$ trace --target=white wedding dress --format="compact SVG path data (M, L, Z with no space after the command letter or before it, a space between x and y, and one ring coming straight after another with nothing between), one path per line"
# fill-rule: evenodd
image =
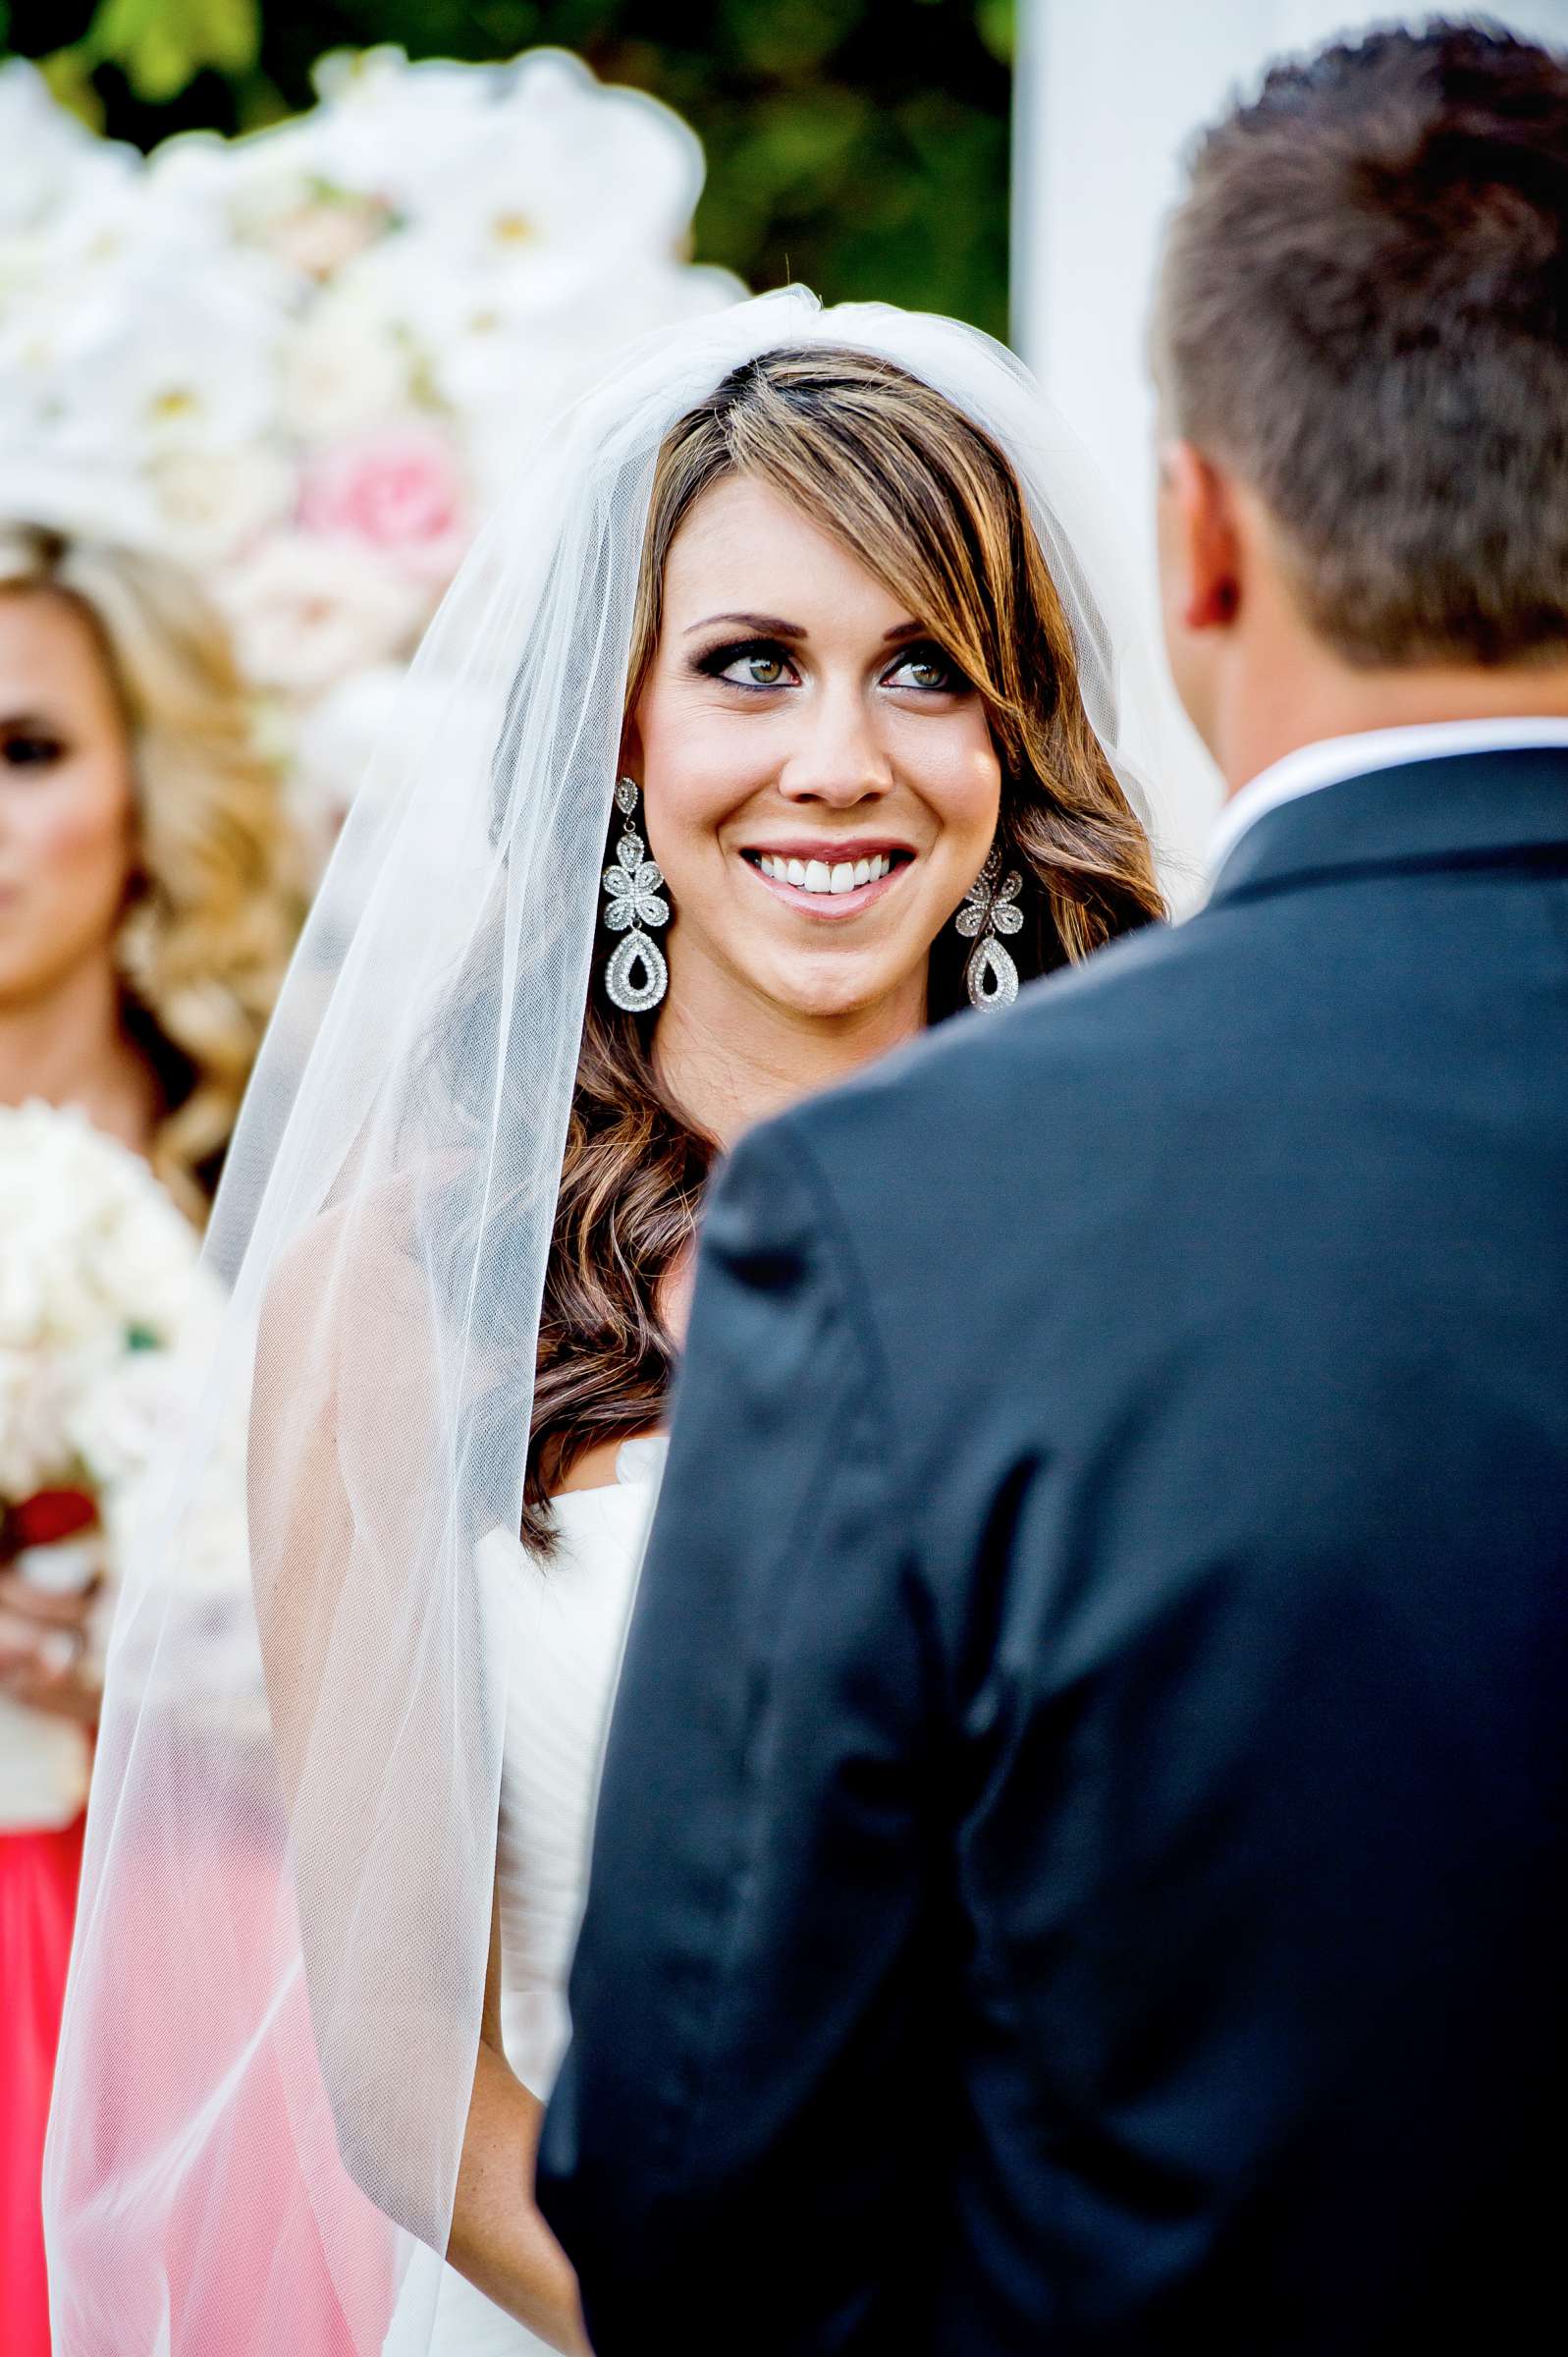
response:
M507 2056L519 2077L541 2099L549 2095L567 2039L566 1980L584 1897L588 1845L604 1739L634 1587L665 1452L662 1438L628 1442L620 1453L616 1485L563 1494L554 1501L560 1539L550 1559L541 1564L512 1533L497 1529L483 1542L482 1582L491 1607L502 1617L508 1649L508 1709L499 1827L497 1880L502 1945L502 2018ZM431 2287L426 2266L416 2260L384 2345L384 2356L454 2357L519 2357L548 2347L451 2269L441 2265L434 2334L423 2338Z

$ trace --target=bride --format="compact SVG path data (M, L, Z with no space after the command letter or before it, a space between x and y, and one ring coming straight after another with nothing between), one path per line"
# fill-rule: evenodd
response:
M583 2345L571 2274L530 2202L534 2136L566 2034L563 1989L578 1910L600 1745L648 1514L703 1189L714 1161L747 1124L973 1003L983 1010L1161 911L1134 768L1140 698L1157 694L1094 488L1025 374L998 346L950 322L865 305L827 311L790 290L650 342L558 424L443 607L311 920L236 1141L208 1250L229 1301L116 1625L45 2194L59 2356L475 2356ZM204 1530L243 1480L250 1583L214 1601ZM252 1690L206 1676L215 1613L250 1628ZM246 1919L213 1901L245 1858ZM283 2096L293 2138L246 2133Z

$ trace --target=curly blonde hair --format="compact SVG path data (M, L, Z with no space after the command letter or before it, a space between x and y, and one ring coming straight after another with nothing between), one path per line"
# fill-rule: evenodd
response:
M0 521L0 594L48 591L70 600L91 625L118 691L132 740L137 863L116 946L128 1033L146 1057L159 1082L160 1110L149 1150L153 1169L187 1215L203 1224L253 1062L304 909L303 864L276 771L256 747L249 703L225 628L192 578L164 559L111 542L17 520Z

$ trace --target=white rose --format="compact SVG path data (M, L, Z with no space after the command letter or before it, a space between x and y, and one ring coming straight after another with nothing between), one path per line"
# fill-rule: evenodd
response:
M158 203L169 213L192 213L219 225L221 235L230 246L266 247L271 222L310 203L323 171L313 152L308 116L292 118L236 140L205 131L178 135L162 143L147 157L147 179Z
M408 361L384 311L350 296L327 296L285 338L281 355L280 419L286 430L308 440L334 440L383 422L406 411L409 404Z
M126 1484L144 1480L160 1439L180 1398L170 1350L142 1350L125 1353L84 1388L66 1421L70 1438L99 1491L108 1494Z
M321 61L315 75L324 102L302 121L315 170L335 188L380 196L401 214L414 218L427 213L442 190L462 179L484 121L493 108L496 77L491 70L434 62L411 67L401 49L385 46L355 55L345 53Z
M17 1350L0 1345L0 1501L20 1502L64 1475L71 1454L67 1429L71 1401L66 1370L34 1350Z
M534 52L510 65L485 68L431 62L411 65L394 49L330 69L320 80L331 101L318 110L316 152L334 183L359 191L380 190L411 224L461 252L468 270L560 246L579 255L604 247L633 257L670 251L687 233L703 174L701 148L689 128L668 109L640 93L601 84L581 62L561 52Z
M333 277L384 233L390 217L389 209L374 198L335 194L315 197L274 217L266 240L269 249L300 273L323 282Z
M255 681L297 694L313 695L347 676L407 650L427 616L428 592L351 542L292 531L279 534L214 583L234 628L243 662Z
M154 1197L121 1205L90 1233L83 1260L86 1273L109 1313L126 1329L138 1329L166 1345L178 1335L189 1305L195 1257L190 1230L160 1188Z
M14 283L0 305L0 412L4 419L4 438L20 453L35 454L47 450L59 433L63 410L62 372L80 331L76 313L46 259L43 266L46 284L36 287Z
M77 291L70 316L62 322L55 372L60 437L72 447L127 461L176 450L232 448L261 439L272 423L279 318L243 278L201 283L139 256L134 267L97 273Z
M220 221L224 216L239 168L234 143L215 132L202 130L179 134L163 141L145 158L144 173L150 202L167 218L193 217L206 221Z
M0 1250L0 1348L22 1349L36 1343L45 1330L47 1293L42 1271L33 1253L18 1248L18 1231L11 1231L11 1249ZM0 1194L0 1211L11 1209Z
M74 174L59 202L33 223L7 229L0 224L0 313L17 327L36 334L52 316L70 321L76 315L85 287L97 276L111 274L135 256L146 239L147 226L141 204L139 184L127 163L89 154ZM45 330L48 342L60 342L58 328Z
M237 449L169 452L151 461L147 477L158 511L179 553L194 567L221 561L247 545L291 512L297 493L296 470L276 449L258 441Z
M176 1332L189 1300L196 1250L192 1233L145 1166L118 1142L95 1130L80 1112L30 1103L19 1109L0 1109L0 1304L5 1340L64 1352L101 1357L119 1353L127 1327L141 1327L163 1339Z
M18 57L0 66L0 237L33 228L52 219L85 181L104 170L124 176L137 164L134 150L97 139L77 118L57 102L37 69Z

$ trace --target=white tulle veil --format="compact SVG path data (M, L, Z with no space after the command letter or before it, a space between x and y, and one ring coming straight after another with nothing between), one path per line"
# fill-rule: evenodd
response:
M472 2080L491 1914L507 1678L477 1542L520 1518L538 1313L590 968L651 474L667 429L744 359L781 345L835 344L881 353L943 392L994 438L1015 466L1067 607L1090 722L1142 811L1163 692L1090 468L1022 368L995 343L950 321L870 305L826 310L794 289L699 320L644 344L548 433L442 606L324 884L255 1073L209 1233L212 1330L191 1341L188 1407L116 1618L46 2180L58 2357L373 2357L399 2302L398 2350L425 2346Z

